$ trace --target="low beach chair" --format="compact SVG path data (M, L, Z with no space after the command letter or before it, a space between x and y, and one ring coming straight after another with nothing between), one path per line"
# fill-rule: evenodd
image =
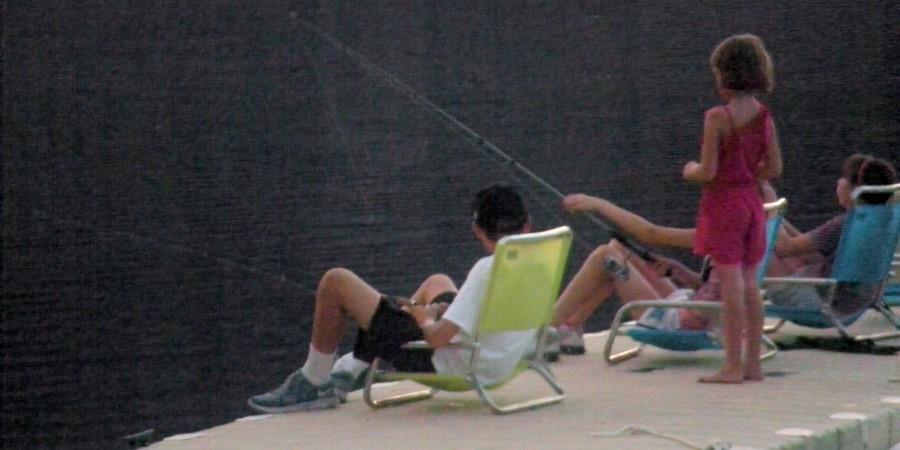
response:
M629 317L630 312L637 308L684 308L712 313L721 312L722 304L717 301L688 301L648 300L630 302L622 306L614 317L604 349L604 359L610 364L615 364L635 357L648 345L674 351L691 351L721 349L722 345L719 334L711 330L658 330L639 325L634 321L623 322L624 318ZM766 225L767 248L764 258L759 267L757 278L761 280L771 260L780 225L787 206L787 200L782 198L765 205L765 209L769 216ZM637 346L613 354L613 347L616 337L622 333L638 343ZM761 354L761 359L769 359L777 353L777 346L765 335L763 341L766 351Z
M883 300L886 307L900 307L900 243L893 256L891 275L885 287L885 291L883 296Z
M554 229L537 233L515 235L502 238L496 246L488 287L474 341L470 344L448 344L472 351L468 372L465 376L431 373L387 372L379 370L381 359L375 359L367 377L363 395L366 403L372 408L376 408L430 398L439 390L455 392L476 390L483 401L497 414L506 414L556 403L564 399L564 392L547 366L543 358L553 308L567 263L573 233L567 226ZM537 347L501 382L487 387L478 377L479 340L487 334L528 330L535 332ZM554 391L553 395L501 406L495 402L489 391L499 387L529 369L538 373ZM430 388L376 400L371 389L376 382L410 380ZM424 341L419 341L405 345L411 351L430 348Z
M859 341L889 339L900 335L899 331L854 336L845 328L853 323L871 307L882 313L895 328L900 330L900 323L887 306L882 295L889 276L900 229L900 183L887 186L860 186L852 193L853 203L843 228L830 277L826 278L808 278L790 277L764 278L764 287L787 284L819 287L823 293L821 307L816 309L803 309L772 305L766 305L766 316L780 319L774 327L767 327L767 332L776 332L786 321L810 328L836 328L842 337ZM871 286L874 293L868 305L864 305L857 313L839 318L831 309L831 302L840 283L856 283ZM893 193L893 197L885 204L873 205L861 203L859 196L866 193Z

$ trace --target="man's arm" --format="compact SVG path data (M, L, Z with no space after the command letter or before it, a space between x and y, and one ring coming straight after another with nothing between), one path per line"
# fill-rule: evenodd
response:
M675 282L677 286L693 289L698 289L702 286L703 282L699 273L691 270L679 262L673 259L659 256L657 254L654 268L660 275L668 277Z
M808 233L791 236L787 230L781 229L779 233L779 237L776 243L775 252L778 257L798 256L805 255L817 251L814 246L813 242Z
M657 225L638 215L624 209L607 200L582 194L572 194L564 197L563 204L565 209L571 212L579 211L596 213L612 222L624 232L646 245L666 246L684 248L692 248L694 243L695 229L665 227Z
M451 340L459 331L459 327L449 320L437 319L438 315L446 309L447 305L443 303L434 303L429 305L411 306L406 308L407 312L412 315L423 332L424 339L431 347L436 349L447 345Z

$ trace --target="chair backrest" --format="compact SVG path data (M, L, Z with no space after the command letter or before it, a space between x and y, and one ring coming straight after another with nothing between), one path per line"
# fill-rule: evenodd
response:
M773 255L779 232L782 220L787 208L787 201L784 197L764 205L764 209L766 213L770 213L766 223L766 249L762 263L758 266L757 281L761 283L766 274Z
M896 192L900 192L900 183L886 186L861 186L853 191L853 206L849 212L844 225L830 276L839 282L866 283L881 283L888 275L900 232L900 201ZM859 202L860 195L866 193L889 193L893 193L893 197L885 204L873 205Z
M549 324L567 262L572 239L572 230L564 226L542 232L507 236L500 240L495 249L491 275L481 313L477 334L535 329Z

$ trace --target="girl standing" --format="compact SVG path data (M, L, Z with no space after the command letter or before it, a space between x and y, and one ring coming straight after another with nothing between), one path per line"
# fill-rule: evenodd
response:
M755 96L771 92L774 82L772 61L761 40L753 34L731 36L715 48L710 58L718 94L726 104L706 110L700 162L690 161L684 166L683 177L688 181L701 183L703 187L698 216L694 254L710 255L720 277L723 302L725 364L717 373L701 378L700 382L739 383L745 380L763 380L759 361L763 316L761 300L756 279L757 266L762 259L765 249L765 218L762 199L759 193L759 181L774 178L781 174L782 163L773 120L768 109Z

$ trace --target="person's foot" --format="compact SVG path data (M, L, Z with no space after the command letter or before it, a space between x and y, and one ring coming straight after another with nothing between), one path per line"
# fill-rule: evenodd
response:
M563 326L559 327L559 333L561 337L560 346L560 353L568 355L581 355L586 352L583 334L583 326L571 327L567 326Z
M701 383L712 383L735 384L739 384L743 382L744 376L741 371L725 371L723 370L709 376L702 377L697 380Z
M267 413L282 413L296 411L306 411L333 408L339 403L339 399L335 392L334 386L330 380L319 386L313 385L303 374L300 369L292 374L277 388L264 394L254 396L248 400L248 406L257 411Z
M561 337L557 329L553 327L550 327L547 333L543 356L544 360L547 362L556 362L559 360L560 350L560 343Z
M750 368L744 367L743 378L746 381L762 381L764 378L761 368L757 367L758 368Z
M341 403L346 403L347 393L361 389L365 386L365 382L369 369L364 369L360 374L354 377L352 373L348 371L343 371L333 372L330 377L330 381L334 387L334 391Z

